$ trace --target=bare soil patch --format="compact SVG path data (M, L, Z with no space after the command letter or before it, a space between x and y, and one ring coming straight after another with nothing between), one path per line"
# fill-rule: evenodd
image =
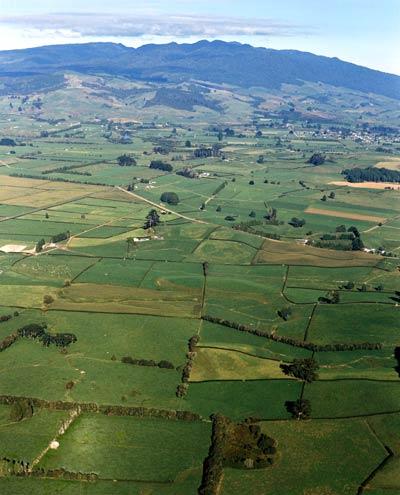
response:
M379 189L392 188L396 190L400 190L400 185L395 183L387 182L369 182L353 183L345 181L333 181L328 183L331 185L359 188Z

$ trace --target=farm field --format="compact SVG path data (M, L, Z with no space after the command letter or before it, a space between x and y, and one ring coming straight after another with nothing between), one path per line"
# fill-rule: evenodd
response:
M21 101L0 94L0 136L15 139L15 146L0 145L0 493L7 495L230 495L392 495L400 493L400 193L397 183L346 182L342 170L355 167L399 168L399 136L371 131L360 138L360 124L346 119L344 133L325 121L287 120L273 116L261 89L248 89L236 97L233 89L217 87L211 91L230 117L228 125L213 108L182 109L144 104L154 88L139 80L133 89L127 80L111 79L113 97L105 100L96 88L100 81L89 77L81 88L70 73L68 87L44 93L41 115ZM285 89L300 104L313 93L309 85ZM218 479L216 491L205 491L203 485L214 468ZM309 163L313 154L323 155L322 164ZM212 457L216 450L224 453L221 461ZM140 100L142 114L134 108ZM257 107L252 99L265 101Z

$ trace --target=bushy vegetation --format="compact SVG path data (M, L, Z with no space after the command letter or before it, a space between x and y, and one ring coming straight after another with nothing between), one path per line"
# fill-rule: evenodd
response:
M301 420L305 420L310 418L311 414L311 402L307 399L298 399L295 401L286 401L285 405L287 409L287 411L291 414L293 419Z
M174 192L165 192L161 194L160 199L162 202L167 203L171 205L175 205L179 204L179 199L178 195Z
M121 358L121 362L126 364L130 364L139 366L143 366L156 367L167 369L175 369L175 366L170 362L166 360L162 360L158 362L155 361L150 359L135 359L129 356L126 356Z
M65 232L62 232L53 236L52 235L51 241L52 243L56 243L61 242L70 238L70 232L68 231Z
M117 158L118 165L122 167L129 166L134 166L137 164L135 159L132 156L125 154L121 155Z
M198 492L199 495L213 495L218 493L222 480L224 467L233 467L239 469L256 469L265 468L272 465L274 461L274 456L277 450L275 440L262 432L260 426L250 419L239 423L235 423L228 418L220 414L216 414L211 417L212 421L212 432L211 443L208 454L203 464L203 471L201 483Z
M152 160L150 163L149 168L152 169L156 169L168 172L171 172L173 169L172 165L168 163L161 160Z
M317 166L324 164L326 160L326 155L325 155L321 153L315 153L308 159L307 163Z
M47 347L52 344L53 344L59 347L66 347L73 343L77 341L77 337L72 333L48 333L46 330L47 326L44 324L40 324L32 323L18 329L18 336L32 339L36 339L40 341L43 345Z

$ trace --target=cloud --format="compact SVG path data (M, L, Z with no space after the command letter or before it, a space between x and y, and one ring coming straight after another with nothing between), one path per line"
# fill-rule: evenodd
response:
M192 37L206 38L229 37L287 37L313 34L314 30L310 27L281 22L271 19L249 19L230 17L190 15L171 15L165 16L154 14L146 15L142 14L134 15L83 13L64 13L62 14L28 15L0 16L0 25L17 28L22 28L39 33L55 34L68 33L70 37L122 37L126 38L165 37L183 38Z

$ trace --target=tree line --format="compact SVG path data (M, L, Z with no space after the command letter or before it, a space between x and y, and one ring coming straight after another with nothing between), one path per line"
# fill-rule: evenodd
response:
M382 343L371 343L367 342L361 343L351 343L319 344L312 343L307 341L303 341L254 328L250 326L226 320L218 317L207 315L202 315L200 319L241 331L282 343L316 352L344 351L365 350L377 350L382 349Z
M198 421L202 419L200 415L191 411L179 410L171 410L152 408L148 408L141 406L105 405L100 405L96 403L83 403L72 401L60 401L62 400L53 401L30 397L20 397L9 395L0 395L0 404L11 405L21 400L28 400L36 408L44 408L50 410L56 410L69 411L78 408L84 413L98 413L110 416L121 416L148 417L156 417L171 420Z
M136 365L141 366L156 367L167 369L175 369L175 366L170 362L166 360L162 360L158 362L154 360L150 359L137 359L133 358L130 356L125 356L121 358L121 362L127 364Z
M368 181L375 182L385 182L400 183L400 171L396 170L392 170L384 168L373 167L361 168L356 167L356 168L342 170L342 175L346 176L346 180L350 182L357 183Z
M176 396L179 398L186 396L188 388L188 384L193 366L194 362L194 359L196 355L196 346L199 341L200 337L196 334L189 339L188 344L188 351L186 355L187 359L182 371L181 379L181 383L177 387L176 392Z

